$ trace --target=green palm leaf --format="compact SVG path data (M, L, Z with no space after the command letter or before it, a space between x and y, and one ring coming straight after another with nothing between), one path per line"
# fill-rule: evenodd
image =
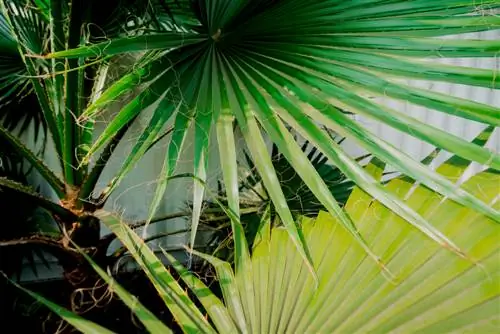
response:
M158 291L160 296L174 316L176 320L180 325L184 332L190 333L211 332L211 328L207 321L172 276L152 251L147 246L142 239L133 232L128 226L124 224L118 219L102 211L99 217L104 224L114 232L147 275ZM127 291L119 291L125 293Z
M145 61L145 67L111 86L102 96L115 94L132 82L146 82L144 94L153 93L141 101L140 108L164 104L164 109L193 121L181 123L176 133L185 133L189 124L195 127L196 139L193 172L203 179L207 162L206 149L212 124L218 124L222 109L238 123L255 164L284 224L305 258L309 258L301 233L294 223L261 136L262 131L271 138L323 206L343 223L368 251L367 245L325 191L325 185L306 158L289 139L288 126L308 140L330 159L348 178L431 238L462 255L463 251L406 204L383 187L331 140L316 121L355 142L375 156L428 187L500 222L500 213L464 189L455 185L375 136L368 130L345 115L345 111L369 117L468 160L485 164L495 169L500 169L500 155L391 109L368 97L386 96L449 114L495 126L499 125L498 108L406 85L398 79L407 77L498 89L494 71L432 64L437 57L495 57L500 50L500 42L493 40L463 40L439 38L447 35L498 29L499 17L483 14L500 6L496 0L484 0L478 8L477 1L443 0L392 1L362 0L349 2L333 0L315 2L299 0L251 1L195 0L178 4L167 2L169 9L191 19L171 21L172 15L162 18L173 24L166 32L90 45L51 54L48 57L76 57L150 50L158 50L159 57ZM136 101L132 101L112 122L90 150L89 155L103 147L126 124L125 120L140 112ZM152 216L166 187L166 182L175 169L176 152L181 142L174 135L168 150L163 176L151 209ZM235 161L222 162L228 194L234 183L229 176ZM204 191L196 185L194 228ZM171 118L164 115L163 120L157 120L154 128L158 129ZM232 210L237 213L236 198L232 193ZM87 117L97 110L98 106L89 106ZM147 138L157 137L146 131ZM110 185L116 187L119 178ZM219 134L220 141L228 138Z
M378 268L369 260L360 247L348 239L345 230L337 228L338 222L323 214L315 220L304 220L303 225L304 235L309 244L320 282L316 291L306 268L284 230L276 229L255 248L252 259L252 268L255 297L263 302L255 307L262 317L258 320L246 319L246 329L252 332L376 332L385 333L390 331L436 333L470 330L485 331L493 330L498 315L495 309L499 301L497 257L500 249L494 240L498 228L491 220L454 203L425 187L412 190L413 182L397 178L387 184L388 190L407 198L407 203L437 227L445 231L470 254L475 263L455 257L410 228L403 221L359 189L354 190L347 204L347 210L372 249L383 256L392 272L397 274L399 285L394 285L381 276ZM498 193L496 186L500 180L499 174L489 170L474 176L463 186L487 202L494 200ZM452 159L439 170L445 171L458 162ZM241 279L246 274L237 272L235 280ZM464 171L464 164L459 169Z
M290 164L286 158L279 150L277 146L273 144L271 158L289 207L294 215L315 217L320 211L325 209ZM314 168L325 183L339 205L344 206L352 190L354 183L346 178L336 167L329 162L327 157L307 141L302 144L301 149L307 156ZM243 196L250 202L257 207L262 208L268 205L268 196L262 186L262 180L256 169L249 155L245 154L246 161L248 164L249 170L244 173L242 181L239 182L239 189ZM218 196L223 198L227 196L223 190ZM368 156L362 156L355 160L361 161Z
M254 244L254 240L258 237L262 215L269 214L272 221L276 218L276 213L269 196L263 186L261 178L249 155L245 153L246 161L248 165L238 180L237 170L234 170L234 184L231 188L237 196L235 202L232 195L227 193L219 181L219 191L217 195L225 206L241 208L240 219L245 229L245 234L250 246ZM316 217L319 212L326 209L317 199L285 157L279 150L277 146L273 144L271 156L271 160L289 208L294 217L304 216ZM305 153L316 171L325 183L329 191L337 203L343 208L353 188L353 182L348 180L336 167L329 163L328 158L306 141L301 146L301 150ZM201 218L204 224L211 226L217 231L213 236L210 243L216 245L213 254L228 261L233 257L231 232L236 227L227 225L230 220L219 208L217 203L207 200ZM221 163L223 167L230 165L230 156L236 157L235 152L226 154L225 150L234 149L234 145L221 145ZM230 140L233 135L233 121L229 119L224 121L227 131L230 135L224 140ZM228 172L223 169L224 180L228 179ZM368 156L360 156L357 161L364 160Z
M283 228L275 228L270 235L265 233L253 253L252 265L237 273L233 280L221 280L221 285L232 286L241 293L223 294L229 309L236 304L247 305L238 281L246 279L250 272L254 298L260 302L254 305L257 318L246 317L244 326L240 331L273 333L285 331L296 332L366 332L385 333L393 331L404 332L443 333L470 330L485 332L494 330L497 317L496 306L500 300L498 259L500 249L495 241L498 228L493 221L457 204L422 186L415 188L412 180L397 178L386 184L388 190L405 199L408 204L438 228L446 231L473 258L474 262L458 258L430 241L361 190L357 188L350 197L346 209L372 249L383 256L392 272L397 274L398 284L394 285L380 274L380 269L370 261L362 249L348 237L345 230L339 228L339 222L324 213L316 219L303 219L302 226L320 281L317 289L293 243ZM488 170L471 178L463 186L486 202L494 201L498 193L497 185L500 180L499 173ZM438 170L442 173L454 166L463 172L467 164L459 164L456 158L452 158ZM228 276L223 271L219 260L200 254L205 259L213 263L219 275ZM384 165L368 169L380 176ZM246 309L245 315L253 311Z
M269 221L265 220L250 261L233 273L230 264L213 257L195 252L215 267L224 298L223 305L203 283L185 269L170 255L166 255L183 280L200 300L220 333L240 332L245 333L356 333L361 332L386 333L390 332L417 333L494 332L497 328L500 293L498 225L488 217L454 202L406 177L396 177L385 184L387 191L404 200L409 206L428 220L434 227L447 233L473 260L462 259L430 240L361 189L356 187L346 204L346 210L372 250L380 254L397 278L397 284L387 279L358 243L351 238L338 219L323 212L316 219L303 218L300 222L319 279L316 283L288 231L281 226L271 230ZM147 273L162 272L163 268L131 230L117 221L108 220L109 225L119 236ZM464 183L464 188L498 209L498 188L500 173L488 169L472 177ZM469 164L459 157L453 157L436 170L446 178L455 178L463 174ZM378 180L381 176L385 166L376 159L366 166L367 172ZM161 276L148 274L161 293L164 287ZM176 306L167 304L174 313L182 303L186 308L191 301L179 300ZM488 128L478 140L478 144L492 132ZM177 282L164 282L176 290ZM190 322L181 322L182 327ZM190 332L189 326L183 329Z

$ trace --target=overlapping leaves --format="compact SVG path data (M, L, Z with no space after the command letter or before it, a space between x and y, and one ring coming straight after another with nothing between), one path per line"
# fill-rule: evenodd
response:
M316 219L304 218L300 221L318 277L316 283L286 230L282 227L271 229L271 223L265 217L250 259L245 260L243 267L232 270L230 264L213 257L197 253L215 267L223 295L224 304L199 280L168 254L164 253L183 281L199 300L213 324L207 323L193 303L154 254L127 225L120 223L119 219L103 214L103 220L117 235L149 277L184 332L234 333L325 332L331 333L360 332L388 333L393 331L430 333L473 332L489 332L495 330L498 319L497 308L500 296L499 283L499 263L498 224L489 218L454 202L406 177L397 177L386 183L386 189L423 216L435 227L446 232L467 254L467 259L460 258L441 245L434 243L361 189L356 187L347 201L346 210L372 249L382 257L396 277L390 281L341 225L340 221L323 212ZM497 209L499 173L488 169L473 176L464 183L464 187ZM99 272L152 333L163 333L163 325L101 269L94 265ZM437 173L450 180L455 180L463 175L470 163L456 155L437 168ZM385 166L375 158L365 169L379 181ZM492 132L488 129L475 142L482 146ZM72 321L76 327L82 329L79 322ZM61 312L62 317L68 318L68 314Z
M249 167L243 169L239 184L240 204L240 220L244 228L246 237L249 245L253 244L260 226L259 222L263 215L269 215L271 221L275 221L276 211L262 183L262 179L256 169L249 155L245 153L245 159ZM313 193L305 184L286 159L279 151L276 145L273 145L271 155L273 166L276 172L288 206L295 218L303 216L316 217L320 211L325 210L321 203L317 201ZM335 166L331 165L326 157L307 141L301 145L301 150L305 153L333 196L340 206L344 206L354 186L353 182L348 180ZM226 260L234 255L232 251L233 245L231 226L227 223L231 220L219 208L219 204L207 200L202 211L200 220L205 224L213 227L216 231L208 242L216 247L213 254ZM228 205L226 192L220 181L217 196L226 207ZM357 159L362 161L367 156L362 156Z
M116 0L111 1L59 0L0 0L0 195L4 221L14 227L5 230L1 238L2 256L12 253L12 247L47 248L52 249L59 260L66 263L74 261L75 251L62 242L63 235L52 231L49 225L33 229L27 218L35 209L41 211L67 230L77 221L82 223L77 225L93 235L83 233L80 242L75 234L70 236L81 246L87 246L107 248L112 240L108 235L98 246L94 231L99 233L92 215L96 208L93 196L96 185L116 146L126 132L126 125L106 149L99 153L96 166L78 165L85 148L92 143L94 130L93 122L79 123L77 119L85 107L99 96L108 77L109 62L105 61L94 62L87 58L64 60L48 60L38 55L76 47L81 43L101 41L131 35L144 35L151 28L161 28L152 14L163 12L158 1ZM54 201L49 190L45 193L31 187L25 180L26 169L36 170L35 178L39 177L52 189L59 200ZM43 134L60 165L56 166L44 157L45 142L41 143L38 130L43 127L48 130ZM33 143L14 130L25 130L34 124L35 134ZM10 261L20 267L24 264L10 256ZM19 202L24 204L23 210L19 210Z
M169 178L175 171L178 158L189 129L194 129L194 151L193 172L201 181L206 178L210 134L215 129L220 148L222 168L231 210L239 214L235 155L230 154L235 143L232 127L234 120L238 124L256 167L283 223L305 259L310 259L303 237L296 227L266 148L262 131L272 140L319 201L370 252L349 219L331 196L326 185L293 139L288 126L313 144L350 179L385 206L436 241L461 254L461 250L406 204L382 187L339 146L335 144L321 126L325 126L354 142L391 166L455 201L499 221L500 214L483 201L383 141L343 112L348 111L376 120L464 158L500 169L500 155L381 104L366 96L383 96L405 101L441 112L495 126L500 125L499 108L431 91L412 87L397 80L405 77L498 89L495 71L491 70L432 64L432 57L495 57L500 50L500 42L495 40L461 40L440 38L448 35L498 29L500 18L491 14L500 6L496 0L474 1L443 0L391 1L366 0L354 1L257 0L253 1L195 0L168 3L191 22L195 19L199 24L176 22L168 32L111 41L56 53L49 57L73 57L110 55L127 52L159 50L159 54L149 60L113 85L103 96L116 98L133 84L143 83L144 91L123 109L94 144L89 155L103 147L127 122L150 105L156 110L145 133L140 138L124 166L123 173L112 181L110 189L114 188L170 120L175 126L166 154L162 177L151 210L152 214L160 202ZM196 229L204 194L203 187L195 182L193 225ZM83 119L96 117L105 105L105 99L83 112Z

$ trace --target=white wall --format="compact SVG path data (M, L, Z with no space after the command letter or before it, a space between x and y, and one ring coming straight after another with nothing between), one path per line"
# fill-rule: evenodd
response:
M386 98L382 100L386 105L436 127L440 128L467 140L473 139L485 126L479 123L427 109L411 104ZM409 85L472 100L478 102L500 107L500 91L486 88L450 84L443 82L428 82L421 80L405 80ZM423 158L433 150L432 146L408 135L395 130L388 126L369 120L360 118L360 120L382 138L390 142L401 150L417 158ZM438 63L486 69L493 69L500 74L500 58L474 58L434 59ZM460 35L459 38L466 39L479 39L500 40L500 30ZM486 146L496 152L500 152L500 132L498 127ZM450 154L442 154L436 162L441 162ZM471 169L476 171L481 167L474 163Z

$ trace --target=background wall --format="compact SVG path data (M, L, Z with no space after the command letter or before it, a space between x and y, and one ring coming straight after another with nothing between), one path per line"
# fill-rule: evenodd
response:
M165 155L166 141L163 141L148 153L117 189L105 209L120 212L126 221L135 221L145 219L154 193L156 180L159 176ZM481 124L447 115L400 101L384 98L380 100L388 106L466 139L471 140L485 127ZM390 142L402 151L418 159L423 158L432 151L433 147L399 131L365 118L357 117L359 121L363 123L376 134ZM500 92L490 89L442 83L432 83L419 80L406 80L412 85L500 107ZM186 202L191 199L192 181L179 179L171 182L159 209L158 215L187 210ZM105 171L99 185L104 187L130 151L141 130L146 127L150 113L146 110L128 133L123 143L118 147L110 165ZM489 69L494 69L500 73L500 59L479 58L475 59L443 59L432 60L441 63ZM149 234L169 232L184 228L190 223L181 218L163 223L157 223L149 230ZM219 161L215 136L212 136L212 154L210 158L209 183L213 185L220 176ZM167 249L175 248L188 243L189 235L186 233L164 238L157 242ZM178 172L192 172L192 147L188 141L178 166ZM459 36L463 38L500 39L500 30ZM40 280L59 276L57 268L48 270L40 264L39 268ZM487 147L496 152L500 152L500 132L497 128ZM344 146L355 156L363 152L347 141ZM56 165L56 157L49 147L48 155L51 165ZM101 130L111 115L107 115L97 125ZM25 279L30 280L35 278L28 269L25 274ZM476 164L470 169L471 173L482 168ZM442 161L449 155L444 152L438 161ZM48 189L43 190L49 194Z

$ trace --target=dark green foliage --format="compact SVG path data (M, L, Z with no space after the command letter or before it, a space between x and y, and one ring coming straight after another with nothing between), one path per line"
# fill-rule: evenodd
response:
M29 74L27 71L19 51L17 42L8 25L4 15L0 11L0 123L7 129L12 131L17 129L22 133L28 128L30 124L34 125L35 134L37 135L40 129L45 128L45 124L42 113L35 95L28 79ZM39 54L44 52L43 43L47 27L46 23L35 13L29 9L24 9L20 11L22 23L19 27L20 32L19 36L22 40L24 46L33 54ZM35 61L39 66L43 66L43 62L39 60Z
M289 207L292 212L297 215L313 216L317 216L318 212L325 209L285 157L279 151L276 145L273 145L272 152L272 162L275 169ZM344 205L352 190L354 183L346 178L346 176L337 168L329 162L327 157L320 152L306 140L301 148L311 162L315 169L322 178L330 191L340 206ZM239 189L244 192L250 191L257 192L253 188L262 181L249 156L246 154L247 162L251 168L250 174L242 184ZM269 200L267 203L272 204Z

